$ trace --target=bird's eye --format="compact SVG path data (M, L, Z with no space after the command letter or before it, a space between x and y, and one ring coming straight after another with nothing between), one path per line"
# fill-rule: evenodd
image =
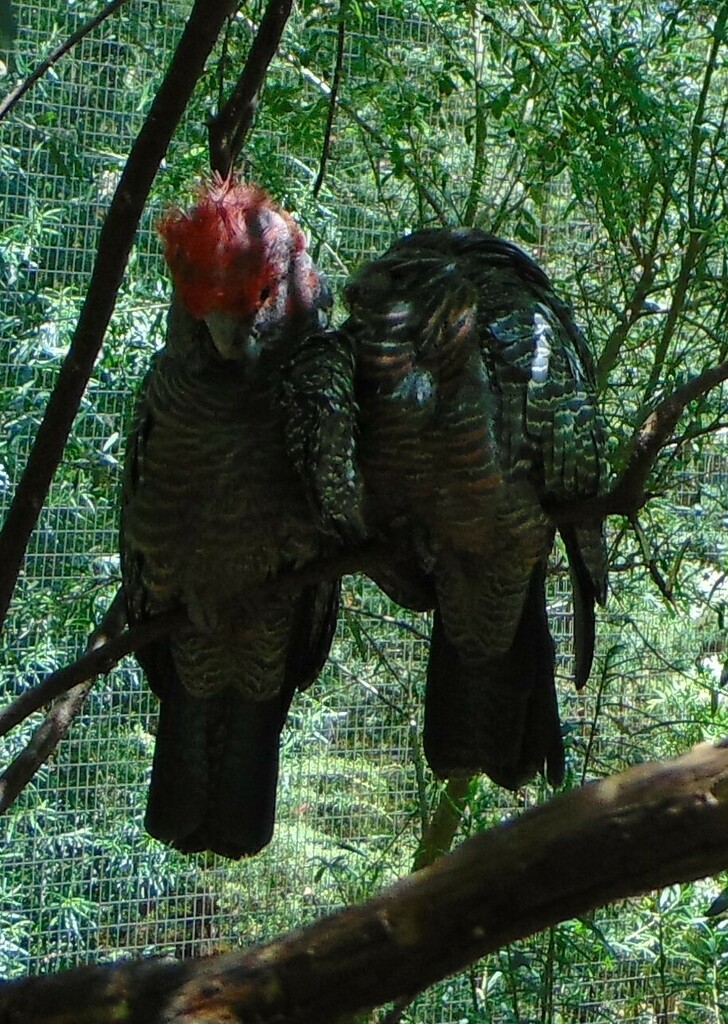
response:
M260 301L265 302L270 295L271 290L270 286L266 286L261 290L260 295Z

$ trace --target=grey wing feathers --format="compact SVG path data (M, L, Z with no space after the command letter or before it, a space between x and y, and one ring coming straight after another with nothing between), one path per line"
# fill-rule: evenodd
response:
M541 269L515 246L475 229L434 230L409 235L355 275L345 293L351 316L342 329L356 352L356 396L360 406L359 453L374 527L396 539L408 533L402 581L421 573L431 581L435 617L427 683L425 749L432 766L442 776L485 770L502 785L517 787L544 763L552 782L563 776L563 758L544 590L545 565L555 532L546 505L595 495L605 483L604 434L596 403L591 360L585 340ZM584 524L564 534L575 593L577 674L580 685L588 674L593 651L594 602L604 598L606 576L602 524ZM407 599L408 589L395 581L389 591ZM427 586L414 588L415 596L426 596Z

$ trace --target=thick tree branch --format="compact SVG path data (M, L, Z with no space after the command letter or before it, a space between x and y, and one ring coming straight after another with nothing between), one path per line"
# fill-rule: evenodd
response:
M195 85L226 18L235 5L235 0L196 0L167 73L152 103L149 113L132 149L113 198L100 236L97 256L88 291L69 350L62 366L0 536L0 627L4 620L29 538L45 500L115 305L116 297L140 217L154 178L175 128L186 107Z
M677 760L641 766L567 794L470 840L435 864L395 884L364 905L352 907L255 950L172 964L155 960L78 969L60 975L12 982L0 990L0 1024L91 1024L101 1019L123 1019L128 1024L189 1024L193 1022L327 1024L422 989L505 944L607 903L669 884L691 880L720 871L728 864L728 743L715 747L704 743Z
M262 88L269 65L275 55L292 7L292 0L269 0L249 52L245 66L228 100L216 116L211 118L208 129L210 161L211 168L223 177L227 177L233 167L252 124L259 94Z

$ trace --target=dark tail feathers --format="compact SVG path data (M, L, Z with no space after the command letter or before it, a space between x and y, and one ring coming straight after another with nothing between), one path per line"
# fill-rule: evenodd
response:
M605 604L607 588L607 558L602 525L598 524L592 527L560 527L560 533L566 549L572 588L574 615L573 629L575 666L574 678L577 689L581 689L587 681L590 673L594 654L595 638L595 603Z
M545 563L534 568L521 618L511 649L505 654L470 665L465 663L446 636L439 611L435 612L428 669L425 711L424 749L430 766L439 777L462 776L484 772L496 783L509 789L517 789L544 767L549 783L558 786L564 779L564 754L554 679L554 649L548 626L544 587Z
M160 697L160 713L145 822L149 834L183 852L211 851L232 859L253 855L270 843L274 829L280 738L294 691L305 688L316 678L327 657L336 625L339 591L338 579L302 590L291 621L284 686L281 693L268 701L252 701L233 685L209 697L196 697L187 692L180 682L166 643L146 654L144 666Z
M181 686L174 698L162 700L145 822L145 827L151 835L183 852L212 851L233 859L254 854L270 842L274 827L280 734L286 717L287 703L278 698L264 702L251 701L232 688L209 698L192 697Z

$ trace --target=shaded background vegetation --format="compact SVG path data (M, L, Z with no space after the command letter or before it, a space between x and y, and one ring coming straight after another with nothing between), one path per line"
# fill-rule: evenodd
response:
M266 86L243 169L298 215L333 286L397 235L419 224L474 223L517 240L538 258L572 302L597 354L616 470L632 431L648 406L691 375L726 358L727 5L629 0L598 5L574 0L528 4L443 2L302 3L292 18ZM277 833L269 849L249 863L230 864L208 854L182 858L146 837L141 826L155 725L155 704L131 659L97 685L68 738L0 825L0 973L4 978L132 953L197 954L261 939L372 892L410 868L419 836L439 793L420 755L419 732L427 627L422 618L401 611L359 579L351 579L332 660L314 689L297 698L284 739ZM586 693L572 692L568 585L556 552L549 598L557 636L569 786L728 732L723 675L728 467L724 395L717 390L693 405L655 467L652 500L637 522L611 522L612 594L601 620L597 663ZM188 11L186 3L131 0L43 78L0 126L0 415L0 502L8 503L68 341L92 265L98 231L124 161ZM243 62L261 6L250 2L232 19L158 178L106 342L16 591L0 668L0 684L7 698L78 655L119 583L115 535L119 468L130 401L152 351L162 342L168 291L153 223L169 201L186 201L207 164L205 119ZM728 1021L728 941L725 920L704 914L721 887L718 881L670 890L577 920L504 951L420 998L404 1019L431 1022ZM12 51L1 51L0 85L9 88L98 8L94 2L16 4L20 32ZM513 796L479 779L472 783L462 834L482 829L550 795L538 782ZM345 23L340 91L321 188L313 189L321 166L340 19ZM0 745L4 762L26 741L31 721Z

